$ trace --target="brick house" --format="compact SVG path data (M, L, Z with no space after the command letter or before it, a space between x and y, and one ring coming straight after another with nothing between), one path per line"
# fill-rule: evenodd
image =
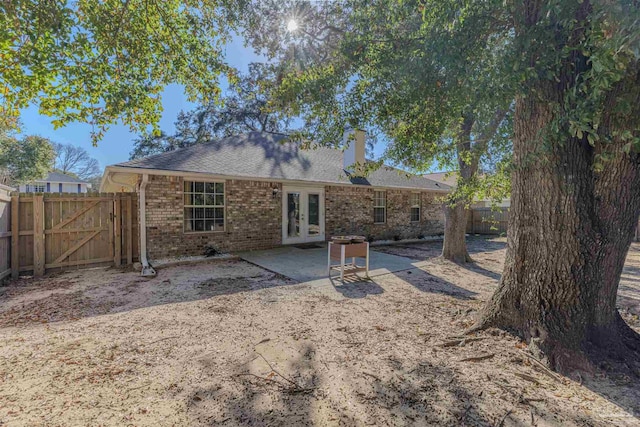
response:
M364 164L365 136L363 131L351 131L345 134L346 151L324 148L305 150L284 141L285 136L256 132L222 139L106 167L101 186L102 192L137 191L140 199L141 258L156 259L170 257L202 254L205 247L210 244L222 251L238 251L270 248L282 245L328 240L332 235L351 234L365 235L373 239L411 238L442 233L444 220L439 196L448 191L448 186L422 177L410 176L397 169L382 167L364 177L351 174L355 165Z

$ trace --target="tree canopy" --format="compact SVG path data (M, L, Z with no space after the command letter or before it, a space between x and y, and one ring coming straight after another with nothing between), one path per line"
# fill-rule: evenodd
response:
M244 2L219 1L139 0L79 0L71 2L60 1L17 0L0 2L0 119L4 125L14 125L20 109L33 104L38 106L40 114L50 116L56 128L71 122L89 123L92 127L92 136L95 143L110 125L119 121L131 127L133 131L146 132L150 125L156 129L162 110L160 94L168 84L175 83L185 86L189 99L207 103L219 95L219 77L224 74L233 80L234 72L223 60L223 48L237 18L234 11Z
M473 33L448 24L451 19L449 12L436 7L427 7L416 1L392 2L381 1L313 2L263 2L249 16L247 35L255 47L268 55L278 64L279 84L273 100L274 107L294 116L301 116L307 120L298 136L331 144L339 144L345 125L367 128L371 134L382 134L388 142L384 159L400 164L416 172L424 172L434 165L450 170L459 168L456 135L465 117L473 116L471 144L477 148L469 152L486 169L497 170L509 148L509 121L497 120L501 129L487 137L487 129L495 126L495 115L502 117L508 112L513 98L512 89L501 75L500 54L505 48L507 33L493 34L487 28L493 24L487 21ZM473 58L472 53L489 45L495 51L493 55ZM298 30L286 32L284 17L298 20ZM433 23L426 25L426 13L432 14ZM469 15L484 12L470 10L462 12Z
M433 167L457 172L457 187L447 198L444 257L464 262L470 260L465 245L466 209L475 197L501 199L507 195L511 138L511 114L514 94L510 79L506 78L500 60L512 35L506 30L494 31L495 22L483 18L487 10L468 7L458 11L465 21L474 21L476 28L471 32L466 26L450 24L456 14L446 8L415 1L352 1L343 2L263 2L249 14L247 35L254 45L271 57L280 76L272 107L306 119L305 125L295 136L301 140L318 140L322 143L338 145L345 126L364 128L387 142L382 161L402 166L418 174ZM284 31L285 16L298 22L296 31ZM366 164L365 170L374 168L382 162ZM489 55L476 55L485 49Z
M278 13L257 10L248 34L254 44L285 66L276 99L278 108L308 118L308 131L328 142L336 142L343 125L376 127L391 138L386 156L419 171L432 163L451 164L456 155L460 165L482 162L473 146L482 147L489 140L482 137L502 111L513 110L512 204L509 216L508 247L504 273L499 287L477 327L497 326L519 334L550 366L563 371L585 366L583 356L595 348L625 354L625 348L633 350L638 361L640 338L623 321L614 305L622 267L640 210L640 8L634 0L558 0L509 2L499 1L415 0L393 2L352 0L343 2L290 2L280 8L280 13L298 21L299 33L286 33L286 19L278 19ZM484 153L489 156L500 147L501 126L509 122L501 122Z
M8 133L3 133L0 137L0 174L3 184L10 185L15 185L46 177L47 173L51 170L55 156L52 144L48 139L38 136L25 136L18 138Z
M248 132L258 132L285 133L289 127L290 119L278 111L275 111L268 106L273 82L272 71L268 65L254 63L249 65L249 70L247 74L239 76L238 80L232 83L226 93L222 95L219 102L213 102L200 106L194 110L180 113L175 123L176 131L171 135L164 133L139 136L134 142L134 148L130 155L131 159L137 158L185 147L204 142L217 138Z

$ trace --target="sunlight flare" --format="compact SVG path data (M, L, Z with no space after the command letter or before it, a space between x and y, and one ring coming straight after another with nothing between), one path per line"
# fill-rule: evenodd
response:
M287 31L290 32L294 32L299 28L296 20L292 18L287 23Z

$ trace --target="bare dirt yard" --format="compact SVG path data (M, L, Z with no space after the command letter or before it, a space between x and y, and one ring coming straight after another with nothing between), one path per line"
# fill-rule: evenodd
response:
M547 370L530 357L525 345L502 331L490 330L471 337L461 336L497 285L504 257L505 239L472 238L470 245L476 264L464 267L436 259L441 247L439 242L394 245L375 249L422 260L431 259L423 268L379 276L368 282L318 285L300 284L243 261L231 260L162 269L154 279L143 279L137 272L112 269L96 269L51 275L42 279L24 278L0 288L0 425L15 426L172 426L295 425L340 426L362 425L579 426L640 425L640 385L636 379L601 374L567 379ZM620 288L621 311L630 324L640 330L640 244L632 245Z

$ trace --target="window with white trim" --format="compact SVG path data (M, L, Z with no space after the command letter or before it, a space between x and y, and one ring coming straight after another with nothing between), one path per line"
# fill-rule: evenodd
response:
M411 193L410 206L410 214L411 222L419 222L421 217L421 193Z
M374 191L374 223L386 223L386 191Z
M42 193L46 192L46 188L45 184L27 184L26 187L26 192L29 193Z
M218 231L224 231L225 219L225 206L224 183L219 182L184 181L184 232L191 232Z

